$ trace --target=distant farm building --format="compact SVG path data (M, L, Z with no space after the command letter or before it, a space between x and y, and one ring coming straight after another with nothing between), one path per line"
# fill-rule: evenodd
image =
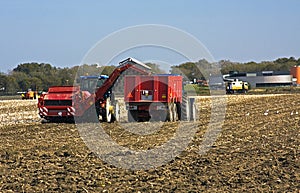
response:
M248 82L252 88L261 87L270 87L287 86L291 86L293 82L293 76L289 73L291 72L283 72L269 71L255 72L251 73L247 72L246 73L242 72L242 73L234 71L232 71L228 74L223 76L224 80L231 80L236 79ZM299 76L300 74L300 68L299 70Z

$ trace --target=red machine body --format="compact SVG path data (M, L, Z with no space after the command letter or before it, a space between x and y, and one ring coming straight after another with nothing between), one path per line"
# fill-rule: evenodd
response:
M181 104L182 98L182 76L176 75L154 75L150 76L126 76L125 79L124 89L125 93L125 102L161 102L165 103L176 102L180 102Z
M129 121L147 121L152 119L157 120L163 121L167 120L174 121L179 118L181 113L180 111L182 100L183 87L182 80L182 76L176 75L167 74L165 75L156 75L146 76L142 75L138 76L125 76L124 93L124 99L126 103L126 107L128 111L128 117Z
M41 95L38 102L39 113L40 117L46 118L55 117L60 117L71 118L75 115L75 111L74 104L72 100L74 96L80 92L80 87L78 86L53 86L48 89L48 92Z

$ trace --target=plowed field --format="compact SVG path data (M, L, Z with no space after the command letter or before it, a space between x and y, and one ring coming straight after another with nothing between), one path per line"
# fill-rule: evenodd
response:
M198 130L184 151L169 162L161 166L143 170L134 170L118 168L103 161L85 145L75 124L55 123L42 124L37 115L36 101L24 101L18 100L0 101L0 192L143 192L218 192L222 191L237 192L300 192L300 95L295 94L291 95L239 95L227 96L227 106L224 124L214 144L206 153L198 154L205 135L210 118L210 98L197 98L197 103L200 113L200 121L184 124L193 124ZM175 134L178 123L128 123L124 122L122 128L119 123L107 124L101 124L108 135L120 145L135 150L145 150L154 148L164 144Z

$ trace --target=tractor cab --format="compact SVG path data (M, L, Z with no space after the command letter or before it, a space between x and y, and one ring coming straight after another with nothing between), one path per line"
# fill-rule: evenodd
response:
M89 91L90 93L94 93L96 89L102 86L105 81L110 77L106 75L101 75L99 76L80 76L80 82L79 82L81 90L84 91Z

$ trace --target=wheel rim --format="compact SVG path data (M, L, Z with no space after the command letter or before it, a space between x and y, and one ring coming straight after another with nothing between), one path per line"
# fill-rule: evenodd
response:
M106 103L106 116L107 122L111 122L111 118L112 114L111 116L111 110L110 109L111 103L109 98L107 98Z
M177 108L175 102L173 105L173 121L177 121L178 119Z
M169 116L170 122L173 122L174 121L173 112L173 108L172 104L169 104L168 109L169 107Z
M120 119L120 109L118 101L116 101L115 110L115 117L116 121L118 121L119 123Z

